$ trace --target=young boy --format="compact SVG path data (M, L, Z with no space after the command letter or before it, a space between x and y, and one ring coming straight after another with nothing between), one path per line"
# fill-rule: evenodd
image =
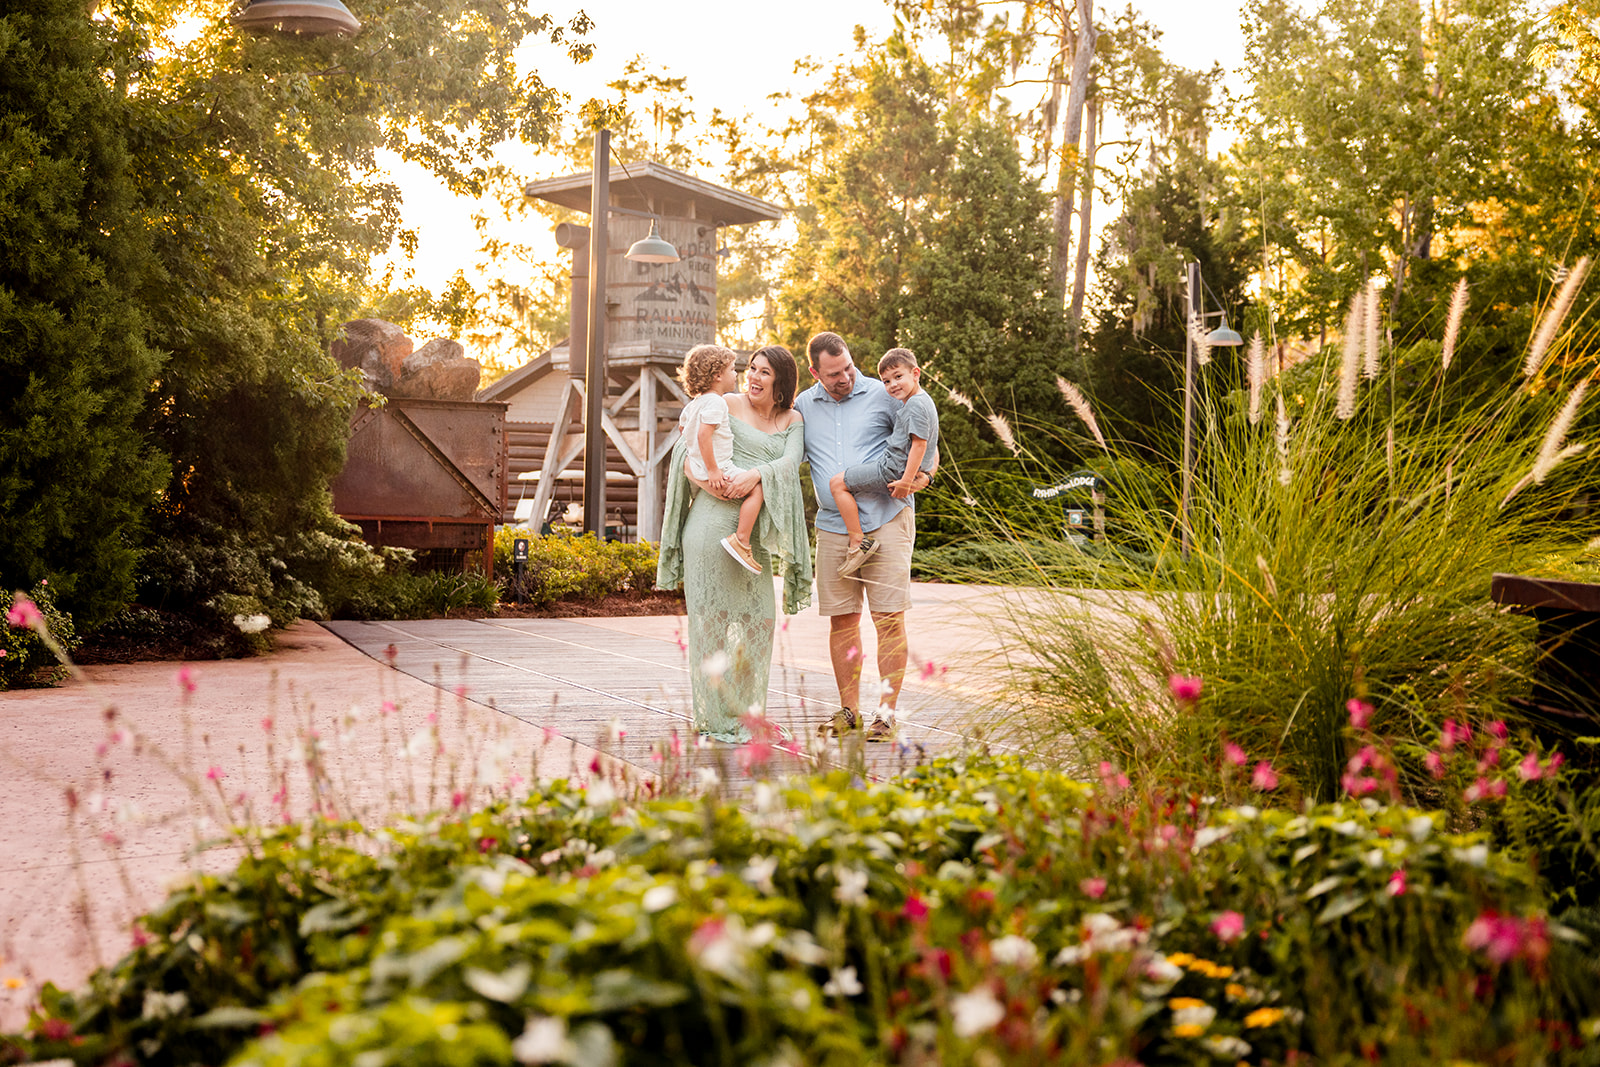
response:
M729 410L724 394L738 390L738 378L731 352L718 346L702 345L691 349L680 369L679 378L692 399L682 412L679 425L688 442L687 457L691 475L724 493L731 480L745 471L732 465L733 444ZM753 554L750 538L763 503L762 487L759 483L740 503L738 525L735 534L721 539L721 546L745 569L755 574L763 573Z
M878 373L889 394L903 404L896 417L886 450L877 463L853 465L830 479L830 490L848 532L849 542L846 556L836 572L841 578L855 573L878 548L876 541L862 532L855 494L866 491L887 492L900 499L911 493L917 471L933 469L938 435L938 415L933 401L920 387L920 368L912 351L898 347L884 354L878 364Z

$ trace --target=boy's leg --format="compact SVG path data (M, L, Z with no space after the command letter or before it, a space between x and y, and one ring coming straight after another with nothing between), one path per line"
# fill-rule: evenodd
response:
M846 527L852 546L858 545L863 536L857 504L854 495L846 486L845 476L842 471L830 479L829 487L836 506Z

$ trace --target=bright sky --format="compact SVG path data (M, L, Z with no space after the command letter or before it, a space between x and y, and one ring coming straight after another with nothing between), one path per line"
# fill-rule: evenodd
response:
M574 108L589 98L610 96L604 83L617 78L630 58L642 53L662 75L685 77L698 116L707 118L714 108L733 115L757 114L773 106L766 97L794 86L793 62L806 56L826 60L853 52L853 27L863 24L870 39L882 37L893 26L889 5L883 0L811 0L754 7L745 0L701 0L673 6L656 0L561 0L545 9L563 23L582 8L596 23L588 39L597 45L593 60L575 67L560 49L542 45L532 57L546 83L570 93ZM419 230L419 250L413 265L417 281L436 290L458 269L470 270L476 259L476 240L468 220L472 205L452 201L420 169L396 168L395 176L405 193L407 218ZM1231 71L1243 61L1237 0L1140 0L1134 6L1164 33L1160 44L1169 59L1192 69L1208 69L1217 61ZM529 181L567 171L565 164L529 160ZM1096 13L1107 16L1119 8L1102 0Z

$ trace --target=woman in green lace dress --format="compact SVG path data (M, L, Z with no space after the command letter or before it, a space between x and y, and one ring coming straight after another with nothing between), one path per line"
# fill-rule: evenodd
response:
M745 394L727 394L736 467L745 469L724 498L688 478L685 466L686 441L681 439L672 453L656 583L663 589L685 588L688 652L696 729L713 739L734 743L751 739L744 717L765 712L776 612L772 576L784 578L783 609L789 615L804 609L811 601L812 561L798 469L804 452L803 421L792 408L799 372L791 352L779 345L756 351L747 369ZM753 575L723 549L721 541L738 527L739 500L760 483L765 499L750 545L763 573Z

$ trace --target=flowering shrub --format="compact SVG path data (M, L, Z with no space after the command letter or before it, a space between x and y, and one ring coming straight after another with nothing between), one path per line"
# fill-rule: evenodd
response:
M5 626L0 626L0 691L30 684L52 684L65 676L67 670L49 646L40 628L44 628L63 652L70 653L79 643L71 617L57 606L47 580L42 580L26 595L18 593L8 599Z
M1293 812L1217 807L1203 798L1146 794L1117 777L1093 787L1008 760L972 759L927 765L892 783L865 785L845 772L757 785L743 807L716 797L623 801L609 788L557 784L527 797L373 831L329 822L241 835L246 858L227 876L199 876L136 927L132 952L77 994L48 990L27 1033L0 1040L0 1062L18 1058L267 1065L358 1063L1162 1064L1332 1062L1587 1062L1600 1005L1594 983L1581 981L1585 953L1548 914L1527 870L1491 851L1485 835L1444 833L1439 817L1364 800Z

